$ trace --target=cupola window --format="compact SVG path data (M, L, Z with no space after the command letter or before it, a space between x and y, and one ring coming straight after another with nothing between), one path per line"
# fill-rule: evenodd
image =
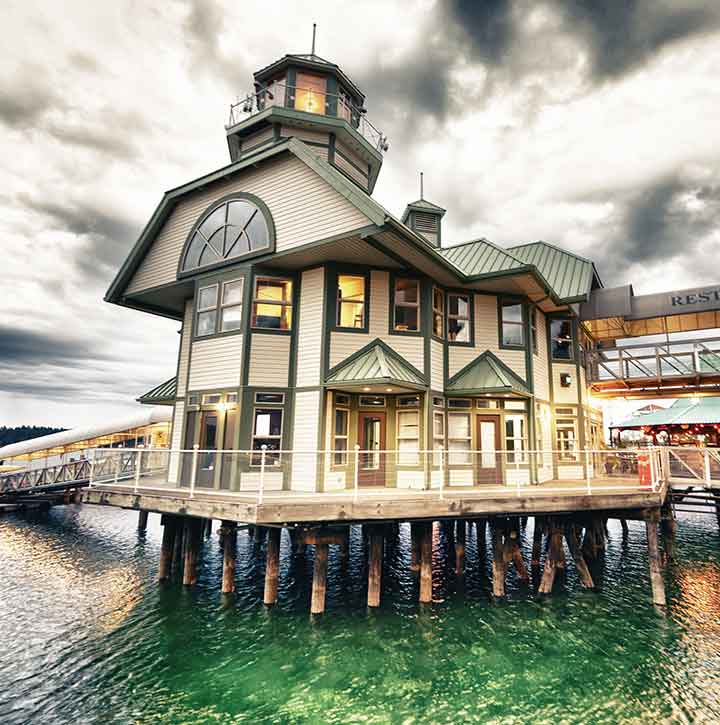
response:
M199 268L218 265L234 259L252 255L270 249L273 237L266 213L259 205L248 199L240 198L227 200L212 207L204 215L194 229L186 246L181 271L186 272Z

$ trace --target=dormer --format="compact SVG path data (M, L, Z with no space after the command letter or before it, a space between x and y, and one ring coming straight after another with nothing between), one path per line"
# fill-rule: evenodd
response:
M231 106L230 118L226 130L231 162L245 158L289 137L296 137L308 145L322 159L333 165L366 192L372 193L382 162L383 154L388 148L387 138L367 119L364 94L337 65L313 54L288 54L255 73L253 91Z
M407 205L402 217L402 222L414 231L422 236L434 247L440 247L441 243L441 221L446 212L445 209L422 198Z

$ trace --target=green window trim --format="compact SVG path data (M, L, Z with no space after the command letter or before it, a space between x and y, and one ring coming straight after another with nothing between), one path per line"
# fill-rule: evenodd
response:
M576 334L572 318L567 316L557 316L549 319L548 330L550 351L550 357L553 362L567 363L574 362L576 357L575 352ZM567 356L556 355L556 343L558 348L567 351ZM561 330L557 330L557 325L561 326ZM560 347L567 344L567 347Z
M259 332L291 335L294 323L294 308L295 304L294 291L294 280L290 277L277 276L273 275L256 274L253 279L250 325L252 332ZM259 296L259 283L265 284L268 288L284 286L288 292L283 291L282 295L277 299ZM267 313L276 307L280 310L278 315L260 314L260 307L270 308L262 311ZM269 320L277 317L280 326L271 325ZM261 318L269 318L261 325Z
M337 270L332 277L332 292L328 295L330 303L332 306L331 314L332 326L330 327L331 331L356 333L362 333L367 334L369 331L369 325L371 302L371 296L370 275L369 271L359 271L341 268ZM343 301L341 301L340 277L357 278L364 278L364 297L362 302L363 308L363 322L362 326L346 326L339 324ZM353 304L353 300L345 300L346 303Z
M517 350L525 350L527 347L527 339L528 335L527 326L527 309L525 304L519 299L515 297L505 296L500 296L498 299L497 313L498 317L498 343L500 349ZM521 333L521 343L509 343L505 342L506 334L512 331L516 333L518 329ZM518 306L520 310L520 319L514 318L510 319L509 315L515 313L509 313L506 320L505 311Z
M422 285L421 281L418 277L401 275L390 275L389 286L389 302L390 306L389 329L389 334L397 335L418 336L423 336L422 299ZM417 329L398 329L397 324L397 314L398 308L402 310L416 310L416 321ZM416 285L416 303L404 301L400 302L396 302L396 294L398 287L398 283L406 283L410 282Z
M456 347L473 347L475 343L474 336L474 306L475 298L473 292L465 291L451 291L447 293L446 308L446 326L448 345ZM460 321L464 320L467 321L468 338L466 341L462 340L454 340L450 339L451 329L451 320ZM457 313L452 313L453 306L452 301L453 298L462 298L466 298L467 306L467 316L460 315L459 309Z
M220 279L202 280L198 282L194 302L192 336L192 340L199 340L242 333L244 325L244 292L245 274L234 276L228 276ZM227 328L222 329L227 321Z

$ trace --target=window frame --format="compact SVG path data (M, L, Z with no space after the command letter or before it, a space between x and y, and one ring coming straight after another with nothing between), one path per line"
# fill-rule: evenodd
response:
M422 299L423 289L421 281L418 277L403 275L391 275L390 280L390 304L389 333L395 335L422 336L423 332L422 307ZM417 312L417 330L402 330L396 329L396 312L398 307L409 309L415 309ZM403 302L398 304L396 301L397 283L401 281L409 281L415 283L417 288L417 304Z
M503 441L507 464L526 464L528 461L529 439L528 416L527 412L521 412L508 413L503 416ZM509 436L507 433L507 423L519 418L522 422L522 435L519 436L515 435ZM508 447L508 441L513 441L514 444L512 449ZM515 444L518 440L520 444L519 450ZM519 453L519 459L517 458Z
M332 330L340 332L361 333L367 334L369 330L371 285L370 287L370 275L368 271L356 271L358 270L339 268L334 276L334 313ZM340 291L339 282L341 276L364 278L363 324L361 327L348 327L340 325L341 302L339 296Z
M555 442L558 458L558 463L577 463L580 459L578 417L561 416L555 418ZM562 433L572 433L572 436L564 437ZM570 441L574 442L572 446L565 445Z
M446 452L446 444L447 428L446 411L437 407L432 412L432 437L433 459L433 467L437 467L441 466ZM442 421L442 431L441 436L437 434L435 428L436 419Z
M193 337L200 338L207 338L217 334L218 326L218 318L220 291L221 285L217 280L204 285L198 285L194 303L194 333ZM201 315L207 314L212 312L215 316L211 332L203 333L199 332L200 326L199 322ZM200 302L202 291L215 288L214 301L213 305L201 307Z
M276 232L273 218L267 205L259 198L251 193L235 192L217 199L203 211L193 225L185 240L177 267L177 279L186 278L200 273L204 274L226 266L274 253L276 249ZM185 270L184 264L196 231L211 214L224 205L228 204L233 201L246 201L256 206L264 218L268 234L268 245L239 255L231 256L214 263L195 267ZM225 218L227 222L227 211Z
M396 442L397 460L396 465L399 467L417 467L420 463L421 420L420 411L418 408L402 408L396 410L395 440ZM417 435L412 437L401 435L401 416L414 415L416 423ZM414 441L416 444L416 448L401 452L400 441Z
M218 334L223 333L231 333L241 331L243 327L243 316L245 285L245 277L238 277L220 281L217 327L216 328ZM223 329L224 313L226 309L231 309L233 308L239 308L240 312L240 319L237 327L229 329ZM225 290L230 284L240 284L240 302L225 303Z
M528 311L529 319L529 332L531 339L533 354L537 356L539 354L538 347L538 332L537 319L538 311L536 305L530 306Z
M351 413L350 406L341 404L335 399L333 407L332 430L332 457L331 459L333 467L344 467L348 465L349 461L349 448L350 416ZM345 434L338 434L336 429L337 415L338 410L345 414ZM337 440L345 440L345 449L337 450Z
M446 294L444 290L436 285L433 285L431 291L432 323L431 335L436 339L442 341L446 340L446 330L447 330L445 313L446 309ZM436 319L440 319L441 329L441 333L439 336L436 331ZM436 305L436 294L441 304L440 309Z
M215 276L199 279L196 284L193 305L192 340L204 340L214 337L238 334L242 334L246 324L245 310L246 304L246 286L245 273L231 272L221 276ZM222 313L225 308L240 307L240 323L238 327L228 330L222 330ZM241 285L241 302L223 305L223 298L225 286L238 281ZM213 331L205 334L199 334L199 319L201 314L215 311L215 322ZM214 306L199 307L201 291L216 286L215 301Z
M253 405L252 423L250 433L250 466L256 468L260 468L262 464L261 457L262 447L255 448L255 439L268 440L277 440L279 444L278 452L266 450L265 463L266 468L270 467L274 468L282 464L282 453L285 417L285 411L283 406L264 405L260 406ZM257 415L259 411L264 411L279 412L281 416L280 423L280 431L279 435L265 435L261 436L256 434Z
M288 335L292 334L295 321L295 281L293 277L261 274L257 274L253 276L252 289L252 294L250 302L250 329L254 332L258 332L262 334L279 334ZM290 325L286 328L277 328L256 326L256 304L276 305L281 308L286 307L290 307ZM290 289L289 302L276 301L270 300L258 300L257 296L257 284L262 281L267 281L286 282L290 284Z
M575 327L573 324L573 318L565 315L554 316L549 319L548 331L549 343L549 355L552 362L567 363L571 363L575 362L575 346L576 340ZM570 336L569 357L563 358L554 356L554 340L556 339L553 335L553 324L566 322L570 325Z
M446 417L446 425L447 457L448 465L455 466L472 466L472 457L473 437L472 422L474 418L470 410L463 411L459 410L448 410ZM450 421L452 416L457 417L462 416L467 419L468 433L467 437L450 436ZM451 442L461 442L468 444L467 449L451 449ZM453 457L459 454L463 456L465 460L459 461Z
M457 346L474 347L474 293L470 291L462 291L448 291L446 303L446 323L445 327L448 345ZM468 332L468 341L463 341L451 340L450 337L450 319L467 320ZM465 318L458 315L451 315L450 310L451 310L450 297L463 297L467 298L468 312L468 316Z
M527 328L527 307L522 300L516 297L506 296L498 296L498 333L499 337L498 342L500 349L523 350L527 350L527 339L528 335ZM510 344L504 342L504 326L507 324L515 326L519 326L522 332L522 344ZM519 306L521 310L521 321L504 321L503 311L505 307L510 307L513 306Z

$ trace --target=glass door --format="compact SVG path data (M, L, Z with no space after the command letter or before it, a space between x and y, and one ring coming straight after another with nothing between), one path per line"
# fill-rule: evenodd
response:
M209 411L203 411L201 415L201 426L199 446L200 453L198 459L197 482L198 486L209 488L213 488L217 455L216 451L217 447L218 427L218 413Z
M359 458L359 485L364 486L372 485L385 486L385 478L385 412L359 412L358 424L360 453Z

